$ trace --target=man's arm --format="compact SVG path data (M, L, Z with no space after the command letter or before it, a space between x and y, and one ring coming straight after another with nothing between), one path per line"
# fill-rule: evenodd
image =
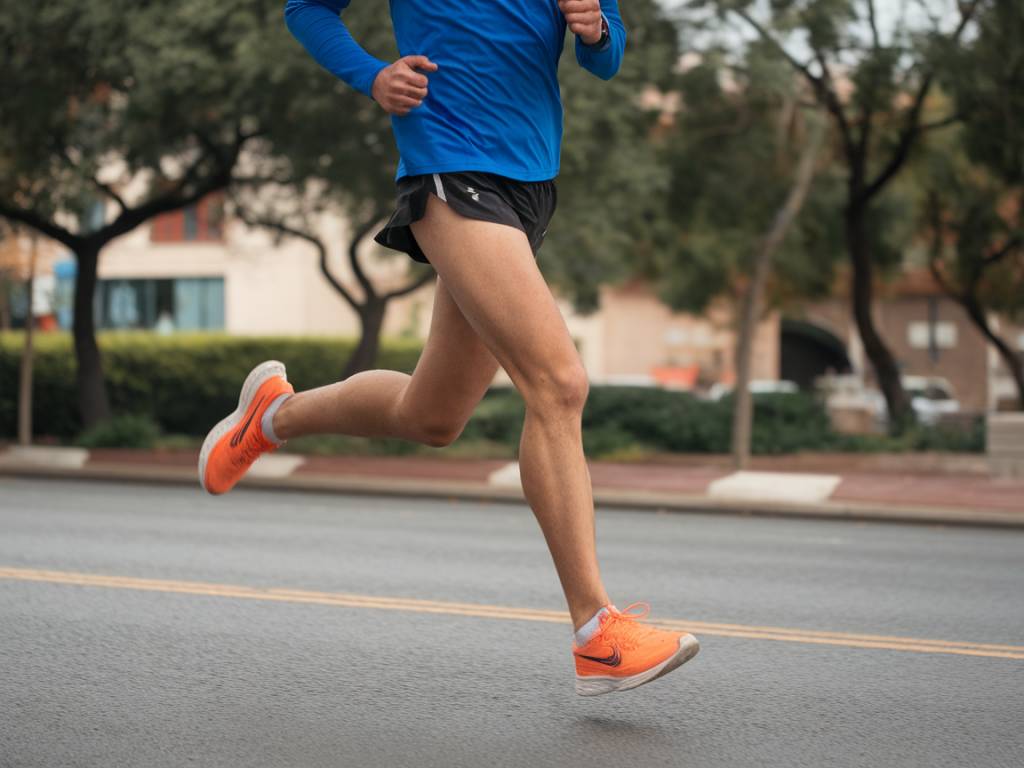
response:
M570 28L576 35L575 47L578 64L602 79L611 79L619 70L626 46L626 31L619 12L617 0L558 0Z
M319 64L357 90L372 98L372 86L377 75L388 64L369 54L354 40L340 17L341 12L350 4L351 0L287 0L284 13L287 26L296 39L304 46Z
M400 116L421 105L427 95L428 78L419 71L433 72L438 68L424 56L406 56L389 65L366 52L352 37L339 15L352 0L287 0L285 7L285 20L289 29L319 64L354 88L377 101L388 113Z

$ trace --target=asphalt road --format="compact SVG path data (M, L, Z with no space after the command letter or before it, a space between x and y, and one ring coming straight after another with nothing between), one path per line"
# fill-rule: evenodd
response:
M243 491L216 500L182 488L0 479L0 767L263 766L275 768L409 766L1008 766L1024 763L1024 534L994 530L603 511L598 521L604 576L620 608L634 599L650 601L656 618L699 622L702 653L680 671L630 693L586 699L574 695L568 627L550 618L564 607L538 530L526 507ZM986 648L925 642L989 643Z

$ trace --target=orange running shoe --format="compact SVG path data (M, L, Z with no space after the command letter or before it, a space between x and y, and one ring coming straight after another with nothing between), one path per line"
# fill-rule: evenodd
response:
M600 619L600 628L582 648L574 643L573 651L576 667L576 693L583 696L591 696L632 689L664 675L680 666L697 654L700 646L696 638L688 633L661 630L638 622L650 612L646 603L633 603L622 613L610 605ZM642 608L641 613L629 613L635 608Z
M241 391L238 408L214 427L204 440L199 459L199 477L201 486L210 494L223 494L232 489L261 454L275 450L278 445L265 437L261 427L262 418L267 408L282 394L291 394L295 391L286 378L285 365L276 361L268 361L259 365L248 374Z

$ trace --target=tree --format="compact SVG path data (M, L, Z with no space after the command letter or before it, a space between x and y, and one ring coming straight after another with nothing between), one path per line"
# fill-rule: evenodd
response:
M33 232L30 236L27 287L27 301L23 349L20 366L18 410L18 441L20 445L31 445L33 432L32 421L34 350L35 306L34 302L35 284L38 256L38 236Z
M936 78L935 53L957 47L981 0L959 4L951 30L945 22L952 0L922 0L921 9L930 26L924 29L915 29L903 10L887 36L876 14L875 0L782 0L770 3L770 18L763 22L753 13L753 0L709 0L721 14L734 14L810 85L815 101L830 114L838 137L838 155L847 172L844 208L844 237L851 268L852 311L864 348L886 401L892 428L898 431L914 420L913 412L901 382L898 363L875 326L872 315L875 281L881 253L877 239L880 198L907 162L926 130L948 125L956 116L945 115L934 120L926 120L926 104ZM707 6L707 0L695 0L694 5Z
M110 412L93 311L99 257L105 245L158 215L194 204L210 193L227 188L237 175L242 151L281 119L301 71L286 41L278 0L236 0L215 4L194 0L181 0L170 13L166 4L120 0L55 0L46 4L6 3L0 11L0 43L5 53L5 78L18 87L0 89L0 215L61 243L73 252L78 267L74 295L73 329L80 411L86 427L107 418Z
M991 310L1013 317L1024 317L1024 134L1021 123L1024 109L1024 7L1012 0L986 0L978 16L979 34L967 46L943 52L942 83L952 96L959 122L956 131L930 151L926 159L924 219L932 241L929 257L930 270L945 292L962 306L968 317L997 351L1015 382L1020 408L1024 409L1024 360L988 321Z
M736 357L736 381L732 433L732 451L736 468L743 469L749 462L753 422L753 403L750 389L752 348L756 325L761 316L768 281L771 275L773 260L803 206L811 186L824 131L818 123L811 130L811 135L801 149L789 191L774 217L770 226L754 252L752 271L746 293L741 302Z
M798 217L809 190L823 136L821 120L812 119L799 107L800 85L762 44L753 44L739 55L713 48L705 51L700 64L682 74L679 84L682 104L663 159L674 175L671 191L666 199L673 226L672 236L662 248L657 271L659 292L671 307L700 313L716 300L728 301L734 309L737 333L733 452L738 468L746 465L750 450L752 403L748 387L753 334L766 306L779 306L827 293L832 285L838 211L835 176L822 174L808 203L809 215Z

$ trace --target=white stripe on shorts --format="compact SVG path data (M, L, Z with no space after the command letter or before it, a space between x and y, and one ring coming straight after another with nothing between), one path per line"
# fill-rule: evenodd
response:
M435 182L436 190L437 195L442 201L447 202L445 192L443 186L442 181L439 174L435 173L433 176Z

